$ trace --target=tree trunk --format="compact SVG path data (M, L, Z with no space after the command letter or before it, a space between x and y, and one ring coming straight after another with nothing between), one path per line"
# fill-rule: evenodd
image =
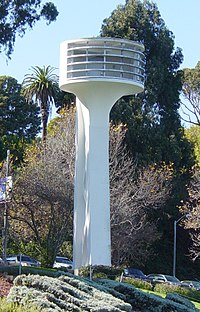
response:
M48 115L48 110L44 108L42 109L41 110L42 127L42 142L45 142L46 141L47 133L47 127L48 117L49 113Z

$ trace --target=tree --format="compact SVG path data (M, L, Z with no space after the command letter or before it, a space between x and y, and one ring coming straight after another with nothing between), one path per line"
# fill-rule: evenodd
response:
M13 51L17 33L21 36L23 36L27 28L33 28L34 24L42 18L44 18L49 25L53 21L55 21L57 16L58 16L58 12L54 4L50 2L47 2L42 5L40 0L2 0L0 4L0 53L4 50L9 58Z
M154 262L149 261L148 267L155 265L151 270L160 267L160 270L170 270L170 257L169 249L173 243L173 237L169 229L173 218L177 216L177 206L182 198L187 196L186 187L190 177L189 171L194 163L192 146L185 137L179 113L180 101L180 95L182 88L182 72L179 67L183 59L181 48L175 48L173 33L167 28L164 21L161 16L156 4L151 1L126 0L125 5L121 5L116 8L107 19L104 20L101 29L101 35L107 37L116 37L138 41L144 44L145 49L144 53L146 62L145 67L145 75L144 92L138 95L125 97L121 98L112 108L110 117L114 124L122 123L127 125L127 129L125 141L135 163L142 168L152 164L165 162L167 164L173 163L175 177L173 180L173 187L171 196L164 206L162 211L159 210L160 219L158 223L159 228L163 234L162 240L155 244L155 253L161 254L163 258L167 259L164 267L162 261L157 257Z
M56 118L49 124L46 144L33 146L28 153L25 164L18 176L14 186L14 204L11 214L11 224L13 232L19 238L34 241L46 263L51 264L64 239L71 240L72 228L73 187L75 152L75 117L73 109ZM144 263L150 252L150 245L159 237L154 216L169 196L171 176L171 171L164 167L158 168L154 166L136 172L136 168L123 147L122 143L124 139L125 131L124 127L111 127L110 134L110 173L111 207L112 252L114 265L126 261L138 261L132 251L133 243L137 252L137 257Z
M173 174L173 170L171 166L161 165L153 165L143 168L138 169L128 154L123 144L125 133L123 125L118 127L112 127L110 133L110 193L111 215L112 247L112 260L114 265L127 264L134 264L140 267L145 265L151 254L152 257L153 251L152 247L156 240L160 239L161 235L157 227L157 223L162 209L169 197L171 192L171 185Z
M194 152L195 160L196 164L200 166L200 127L198 125L194 125L189 128L187 128L184 130L186 138L188 139L188 141L192 143L194 147Z
M24 95L28 102L35 100L40 108L41 117L42 121L42 137L43 143L46 139L47 131L47 125L50 109L54 102L58 93L58 89L57 76L53 73L55 69L50 66L44 67L42 68L38 66L34 66L36 67L32 67L32 74L26 74L23 83Z
M171 31L167 29L155 3L149 1L127 0L125 5L120 5L112 13L110 17L104 20L101 30L101 36L116 37L138 41L144 44L146 61L145 72L145 88L144 93L133 97L125 97L116 103L111 112L111 120L116 124L120 122L127 124L128 129L126 137L126 141L130 150L139 163L146 164L155 161L160 161L173 162L178 166L182 166L182 159L190 159L189 155L183 155L186 149L183 143L183 131L181 130L180 117L178 111L180 105L179 96L182 86L181 81L182 73L178 70L183 58L182 52L178 47L175 51L174 44L174 37Z
M198 62L195 68L192 69L186 68L183 70L183 85L182 92L183 96L187 102L182 102L182 119L187 122L191 124L200 126L200 62Z
M35 104L29 105L25 100L22 94L21 89L22 89L21 84L18 83L16 79L6 76L1 76L0 79L0 138L1 136L0 160L4 159L6 155L6 150L11 149L12 159L18 162L22 159L23 152L26 144L32 140L36 137L40 130L40 120L38 115L39 113L37 106Z
M45 145L37 144L30 147L25 158L25 163L16 177L16 179L13 190L13 206L10 211L11 236L26 243L32 241L37 247L43 265L52 266L56 256L64 240L72 241L72 219L73 197L73 183L74 151L75 147L74 142L74 129L70 127L73 123L74 115L69 114L67 118L61 118L65 122L62 124L56 119ZM62 130L64 129L71 129L67 132Z
M187 216L186 220L184 224L186 229L190 229L190 233L192 241L192 245L190 249L190 253L193 260L199 259L200 257L200 203L200 168L198 165L194 167L193 176L191 181L188 187L188 194L189 196L186 202L184 202L181 208L182 212L186 214Z

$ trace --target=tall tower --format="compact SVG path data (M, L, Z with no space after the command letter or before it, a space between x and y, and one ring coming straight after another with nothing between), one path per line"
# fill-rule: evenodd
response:
M60 88L64 91L76 94L76 107L77 111L76 124L76 153L75 176L74 213L74 227L73 260L75 269L89 265L111 265L110 215L109 184L109 112L116 101L123 96L139 93L143 91L144 72L144 48L142 44L128 40L112 38L94 38L65 41L61 44L60 57Z

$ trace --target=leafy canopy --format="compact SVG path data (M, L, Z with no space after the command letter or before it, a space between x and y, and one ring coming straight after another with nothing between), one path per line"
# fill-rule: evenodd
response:
M25 100L21 92L21 84L18 83L16 79L6 76L0 76L0 160L3 160L6 156L6 150L10 148L12 156L16 161L22 159L25 146L27 142L29 142L36 137L40 130L40 120L38 115L39 111L35 104L29 105Z
M182 91L184 98L185 101L182 102L182 109L183 115L182 119L187 122L191 124L200 126L200 62L198 62L195 68L190 69L186 67L183 71L183 86Z
M51 107L55 102L57 97L58 91L58 78L54 71L56 69L50 66L45 66L41 67L37 66L31 68L32 71L31 74L26 74L23 83L23 93L25 97L29 103L35 101L38 105L40 109L42 124L42 140L45 141L47 132L47 125L49 114Z
M185 135L189 141L190 142L194 145L194 154L196 162L196 164L200 166L200 127L196 125L197 126L191 126L190 128L186 128L184 132L185 132Z
M111 111L111 119L115 124L122 122L126 124L128 128L126 139L129 148L138 162L143 164L162 161L173 162L178 167L185 166L184 160L189 167L190 163L190 152L186 140L183 139L183 132L181 128L180 118L178 110L180 105L179 97L182 87L182 74L179 67L183 59L183 56L180 48L175 49L173 33L167 28L161 16L156 4L150 1L127 0L125 5L120 5L112 13L110 17L104 20L101 30L101 35L107 37L115 37L129 39L134 41L138 41L144 44L145 48L144 54L146 59L145 74L145 88L142 94L134 96L124 97L117 102Z
M23 36L27 28L33 28L34 24L42 18L46 20L47 24L49 24L53 21L55 21L57 16L58 16L58 12L55 6L52 2L48 2L41 4L42 0L2 0L0 3L0 53L4 50L9 58L13 50L17 34Z

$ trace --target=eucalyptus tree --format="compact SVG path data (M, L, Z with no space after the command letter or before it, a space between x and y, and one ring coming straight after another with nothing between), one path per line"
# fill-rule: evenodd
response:
M145 88L144 93L133 97L125 97L116 103L111 112L111 118L115 123L122 122L127 124L128 128L126 139L134 157L136 157L140 163L148 163L152 161L172 161L180 167L184 164L181 159L189 159L189 156L184 156L185 146L181 145L183 134L181 127L180 118L178 110L180 105L179 97L182 86L181 80L182 74L179 67L183 60L183 56L180 48L175 48L174 39L174 35L167 27L159 12L157 5L151 1L130 0L126 0L125 5L120 5L112 12L110 17L106 18L103 22L101 32L102 36L123 38L138 41L144 44L145 50L144 52L146 60L145 71Z
M188 217L185 220L184 225L186 229L189 229L192 241L192 245L190 247L190 254L193 260L200 259L200 166L197 164L194 168L192 178L188 186L188 196L187 200L183 203L181 207L180 207L182 211Z
M186 67L183 71L183 86L182 91L184 99L181 106L182 110L182 119L190 124L200 126L200 61L199 61L196 66L196 67L191 69Z
M32 67L32 74L26 74L23 83L23 91L24 95L28 102L35 101L38 105L40 109L41 118L42 124L42 137L43 143L46 139L47 133L47 127L48 119L51 107L55 102L58 91L58 77L54 72L55 68L48 66L38 67L40 66Z

